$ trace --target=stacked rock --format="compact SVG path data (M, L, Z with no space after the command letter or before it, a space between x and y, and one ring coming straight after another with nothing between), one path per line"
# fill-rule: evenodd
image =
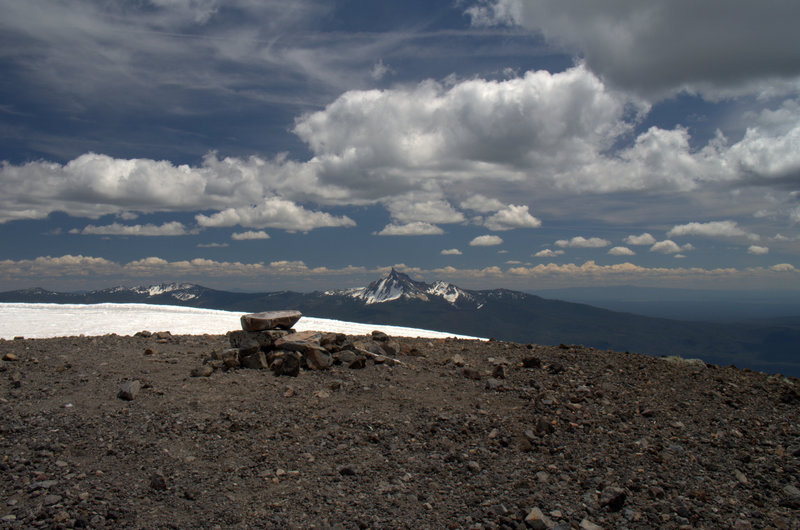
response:
M399 364L391 357L399 353L399 344L384 333L375 331L370 339L353 341L340 333L323 333L312 331L296 332L292 327L303 315L298 311L272 311L241 316L242 330L230 331L228 336L231 347L220 352L215 352L202 369L193 370L193 375L210 375L215 370L226 370L239 368L270 369L276 375L297 376L302 368L313 370L324 370L335 364L354 369L364 368L368 359L378 363Z

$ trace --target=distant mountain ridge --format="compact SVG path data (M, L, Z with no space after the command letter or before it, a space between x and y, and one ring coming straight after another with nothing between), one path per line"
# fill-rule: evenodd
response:
M55 303L93 304L109 302L163 304L247 312L281 309L296 309L309 316L370 324L387 324L525 343L550 344L580 344L596 348L639 352L654 355L677 355L722 365L732 364L773 373L777 372L800 376L800 319L790 318L746 324L683 321L643 316L599 308L584 304L542 298L538 296L508 289L468 290L443 281L427 284L393 269L389 273L361 288L305 293L286 291L263 293L238 293L216 290L190 283L164 283L150 286L116 287L80 293L59 293L37 288L0 293L0 302Z

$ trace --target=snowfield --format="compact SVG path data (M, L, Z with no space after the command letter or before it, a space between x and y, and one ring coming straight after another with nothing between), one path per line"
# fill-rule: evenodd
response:
M87 305L75 304L0 303L0 339L11 339L18 336L28 338L49 338L63 336L92 336L109 334L132 335L139 331L169 331L174 334L224 334L229 331L241 329L240 318L243 313L217 310L146 304L115 304L111 303ZM434 331L385 325L355 323L303 316L293 328L298 331L308 330L363 335L378 329L392 336L438 338L453 337L486 340L481 338Z

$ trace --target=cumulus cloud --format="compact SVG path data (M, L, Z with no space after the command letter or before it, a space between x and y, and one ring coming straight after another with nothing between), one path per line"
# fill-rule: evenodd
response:
M608 252L609 255L620 256L632 256L636 254L634 251L626 247L618 246L611 248Z
M640 235L630 235L625 238L624 241L627 245L642 246L653 245L657 240L650 233L644 233Z
M551 258L563 255L566 251L562 250L542 249L544 250L539 251L534 254L534 257L547 258Z
M469 246L494 246L499 245L503 243L503 239L498 236L492 235L484 235L476 237L470 241Z
M502 210L506 205L497 199L495 198L489 198L480 194L476 194L461 202L460 208L485 213L496 212Z
M696 222L681 225L677 225L667 232L667 237L692 236L719 237L746 237L753 240L759 240L759 235L749 233L739 227L737 223L733 221L717 221L715 222L700 223Z
M261 240L270 239L270 236L266 232L262 231L247 231L239 233L232 233L231 238L238 241L245 240Z
M451 249L443 249L441 252L442 255L462 255L462 253L459 249L455 248Z
M647 2L600 3L589 0L566 2L555 0L481 0L466 9L476 25L516 23L542 35L545 39L582 57L593 71L617 85L651 96L666 96L681 90L700 92L712 97L769 92L774 92L776 85L789 92L796 90L800 67L800 38L791 22L796 14L791 2L754 2L718 0L707 2L699 10L697 3L686 0L654 0Z
M656 252L664 254L676 254L683 251L690 251L695 248L690 244L679 245L671 240L664 240L651 245L650 252ZM685 257L684 255L679 257Z
M426 200L424 201L416 200L412 197L407 197L393 200L388 203L387 207L393 219L402 223L421 222L435 224L459 223L465 220L464 215L453 208L447 201L441 200Z
M324 212L310 211L290 201L274 197L264 199L259 205L229 208L211 215L198 214L194 217L199 225L205 227L224 227L239 226L253 228L276 228L291 231L299 231L304 232L323 227L350 227L355 226L355 222L347 216L337 217Z
M769 248L764 246L751 245L747 250L748 254L755 255L765 255L769 253Z
M56 210L87 218L135 212L218 211L201 217L205 223L221 223L240 216L254 228L281 227L279 220L257 212L293 202L295 211L309 211L305 205L385 205L396 223L424 222L433 224L466 222L465 216L451 205L488 215L478 221L493 230L535 226L539 220L521 206L508 203L523 194L546 193L551 197L577 192L610 193L625 191L694 191L710 183L779 185L800 169L800 106L789 104L755 114L741 140L731 143L722 134L701 147L692 146L688 130L652 127L638 135L624 148L612 153L613 147L628 136L648 107L627 95L609 88L599 77L580 65L558 73L538 71L502 81L472 79L443 84L432 81L386 90L352 90L344 93L322 110L297 117L294 131L314 155L308 161L295 161L282 154L272 159L257 156L220 158L212 151L196 166L145 159L119 159L96 153L86 153L65 164L42 161L0 165L0 223L20 219L42 219ZM350 219L313 210L305 230L323 226L352 226ZM250 206L262 196L265 204Z
M555 242L555 245L562 248L601 248L611 245L610 241L600 238L595 237L587 238L580 236L576 236L569 240L559 240Z
M500 231L509 230L517 228L537 228L541 226L541 221L529 213L529 207L526 205L510 205L492 215L485 220L484 225L491 230L496 231Z
M432 235L441 235L445 233L440 227L424 222L412 222L406 224L398 225L393 223L386 226L380 231L374 234L380 236L409 236Z
M191 234L197 232L188 230L185 225L179 222L170 222L160 225L149 224L141 225L124 225L117 223L102 226L88 225L82 229L73 229L69 231L70 234L91 235L108 235L131 236L181 236Z

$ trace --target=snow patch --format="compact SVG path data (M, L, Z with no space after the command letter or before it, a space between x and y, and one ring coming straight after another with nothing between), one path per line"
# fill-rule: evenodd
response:
M10 340L17 336L28 338L46 338L83 335L94 336L114 333L129 336L143 330L156 331L169 331L175 334L224 334L232 330L241 329L240 317L245 313L206 309L148 304L116 304L112 303L96 304L62 304L0 303L0 338ZM293 328L298 331L308 330L356 335L366 335L377 329L392 336L405 337L443 338L450 337L483 340L482 338L428 330L387 325L355 323L304 316Z

